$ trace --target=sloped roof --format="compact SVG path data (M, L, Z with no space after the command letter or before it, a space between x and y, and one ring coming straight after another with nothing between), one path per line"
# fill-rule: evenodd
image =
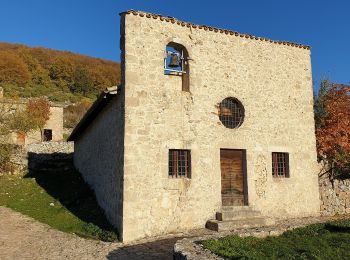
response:
M183 27L194 28L202 29L206 31L213 31L219 33L227 34L238 37L242 37L260 41L264 41L269 42L275 44L291 46L299 48L307 49L309 50L311 46L291 42L287 41L272 40L267 38L254 36L253 35L238 33L240 32L222 29L205 25L201 25L195 24L188 22L181 21L173 17L160 15L160 14L147 13L142 11L129 10L124 12L120 13L121 15L126 14L130 14L150 19L159 19L160 21L167 22L178 25Z
M68 139L68 141L75 141L78 136L83 132L96 117L99 113L108 103L112 98L113 96L117 95L119 88L119 86L112 86L114 87L109 87L101 93L97 99L83 117L74 129Z

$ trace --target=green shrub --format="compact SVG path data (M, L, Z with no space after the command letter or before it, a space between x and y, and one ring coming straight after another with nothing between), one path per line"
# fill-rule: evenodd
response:
M118 238L117 237L116 232L112 231L109 231L103 230L99 237L100 240L107 242L112 242L117 241Z
M104 230L97 226L92 223L85 223L83 226L83 228L84 232L92 237L94 237L103 241L110 242L116 241L117 240L117 236L115 232L114 231Z
M66 133L63 133L63 140L66 141L67 141L70 135Z

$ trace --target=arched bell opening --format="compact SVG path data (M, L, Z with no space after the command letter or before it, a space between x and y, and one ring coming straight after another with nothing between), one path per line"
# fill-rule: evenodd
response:
M182 45L174 42L170 42L166 47L165 53L164 66L164 74L166 75L181 76L182 78L182 91L190 92L189 81L189 72L190 74L189 65L189 57L187 49Z

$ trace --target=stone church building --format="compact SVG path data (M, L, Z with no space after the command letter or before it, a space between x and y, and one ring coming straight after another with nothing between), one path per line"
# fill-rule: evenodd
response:
M95 192L98 201L110 222L117 228L123 241L131 241L145 237L206 227L217 230L233 229L237 226L267 225L274 219L318 215L320 206L318 184L313 105L312 72L309 47L289 42L277 41L226 30L183 22L171 17L135 11L128 11L121 14L121 43L122 81L121 86L108 88L97 100L72 133L69 140L75 141L74 164Z

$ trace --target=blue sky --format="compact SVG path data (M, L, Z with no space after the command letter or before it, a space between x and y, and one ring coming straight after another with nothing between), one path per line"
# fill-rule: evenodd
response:
M181 20L214 26L278 40L284 40L311 45L313 73L314 82L317 86L321 78L327 78L335 82L344 83L350 83L350 20L349 15L350 1L342 0L327 1L323 0L316 1L298 0L289 1L277 0L250 0L242 1L228 0L174 1L152 0L27 0L0 0L0 41L26 44L32 46L41 46L61 50L65 50L116 61L120 61L119 40L119 13L129 9L141 10L175 17Z

